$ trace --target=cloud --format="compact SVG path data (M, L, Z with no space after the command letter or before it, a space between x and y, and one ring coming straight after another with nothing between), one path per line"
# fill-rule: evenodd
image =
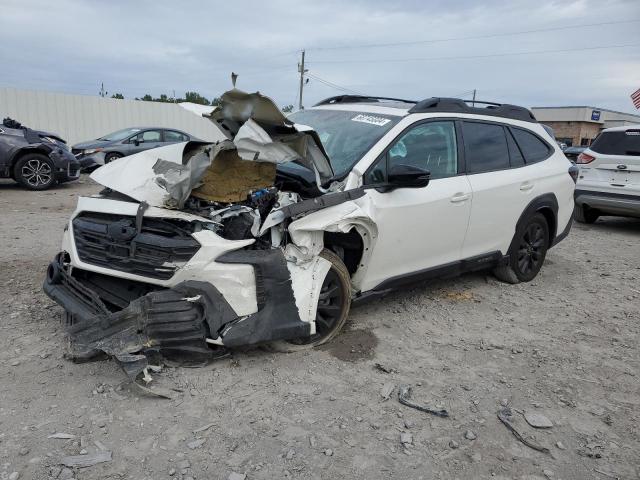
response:
M562 50L609 45L640 44L640 22L567 29L573 25L640 19L640 4L635 1L513 1L431 1L329 0L321 2L291 0L216 2L185 0L181 2L58 0L54 9L49 1L4 0L0 20L0 58L4 59L0 83L25 88L96 94L102 81L110 92L122 92L128 97L195 90L212 98L230 87L230 71L239 72L239 88L262 91L281 104L294 103L297 96L299 50L306 47L311 79L305 90L306 105L343 91L320 81L317 77L352 91L417 99L435 95L454 95L477 89L481 98L529 105L582 103L629 111L634 110L627 95L640 86L640 46L616 49L556 52ZM372 48L332 48L419 41L439 41ZM520 32L558 27L564 30L516 34ZM550 51L518 56L513 52ZM499 32L515 35L490 37Z

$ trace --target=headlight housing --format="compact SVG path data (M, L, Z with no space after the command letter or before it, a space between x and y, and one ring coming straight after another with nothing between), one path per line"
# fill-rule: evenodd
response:
M96 148L94 149L88 149L83 152L85 155L89 155L92 154L97 153L103 150L102 148Z

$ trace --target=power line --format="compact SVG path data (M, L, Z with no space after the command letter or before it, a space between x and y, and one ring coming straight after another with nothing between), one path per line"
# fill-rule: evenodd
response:
M615 45L576 48L570 49L561 49L515 52L502 53L479 55L453 56L408 58L400 59L396 58L392 59L380 59L362 60L358 59L340 60L322 60L309 62L309 64L333 64L356 63L396 63L422 61L455 60L472 59L498 57L529 55L553 53L560 53L606 49L626 48L631 47L640 46L640 42L635 44Z
M557 27L552 27L512 32L505 32L472 36L456 37L448 37L436 39L430 39L411 41L371 44L349 45L326 47L316 47L308 48L308 50L318 51L327 50L355 49L368 48L390 47L435 43L463 40L467 40L493 38L509 36L514 36L537 33L599 26L635 23L640 22L640 18L631 20L625 20L595 23L586 24L568 25Z
M362 95L362 93L348 88L332 82L311 73L306 74L311 78L325 85L330 87L344 92L358 95Z

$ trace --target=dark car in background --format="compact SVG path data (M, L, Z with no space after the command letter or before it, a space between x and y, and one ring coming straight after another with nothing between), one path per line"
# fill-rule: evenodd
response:
M571 146L566 148L563 152L568 159L574 162L576 162L577 158L587 147L588 146Z
M0 178L12 178L26 188L33 190L44 190L56 184L78 179L80 174L80 163L70 151L65 141L57 135L42 131L32 130L9 118L5 118L0 126Z
M154 127L133 127L116 131L97 139L79 143L72 147L72 152L80 162L83 169L93 169L120 158L147 150L175 143L185 142L198 139L180 130Z

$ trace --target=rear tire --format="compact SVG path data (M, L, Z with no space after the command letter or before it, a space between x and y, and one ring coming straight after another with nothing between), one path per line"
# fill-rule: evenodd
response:
M530 281L537 276L544 262L549 245L549 229L546 218L541 213L537 213L519 226L510 247L510 251L507 264L496 268L493 274L500 280L512 284Z
M51 159L44 155L39 153L30 153L21 157L17 162L14 169L15 180L27 189L38 191L45 190L56 184L54 171L55 167Z
M331 251L324 249L319 256L331 262L331 266L322 284L316 316L316 333L312 337L271 342L269 346L275 351L290 352L305 350L324 344L337 336L346 322L349 313L351 302L351 285L349 272L341 259Z
M598 219L600 215L598 211L594 209L587 207L583 205L576 205L574 212L574 217L577 222L585 224L592 224Z

